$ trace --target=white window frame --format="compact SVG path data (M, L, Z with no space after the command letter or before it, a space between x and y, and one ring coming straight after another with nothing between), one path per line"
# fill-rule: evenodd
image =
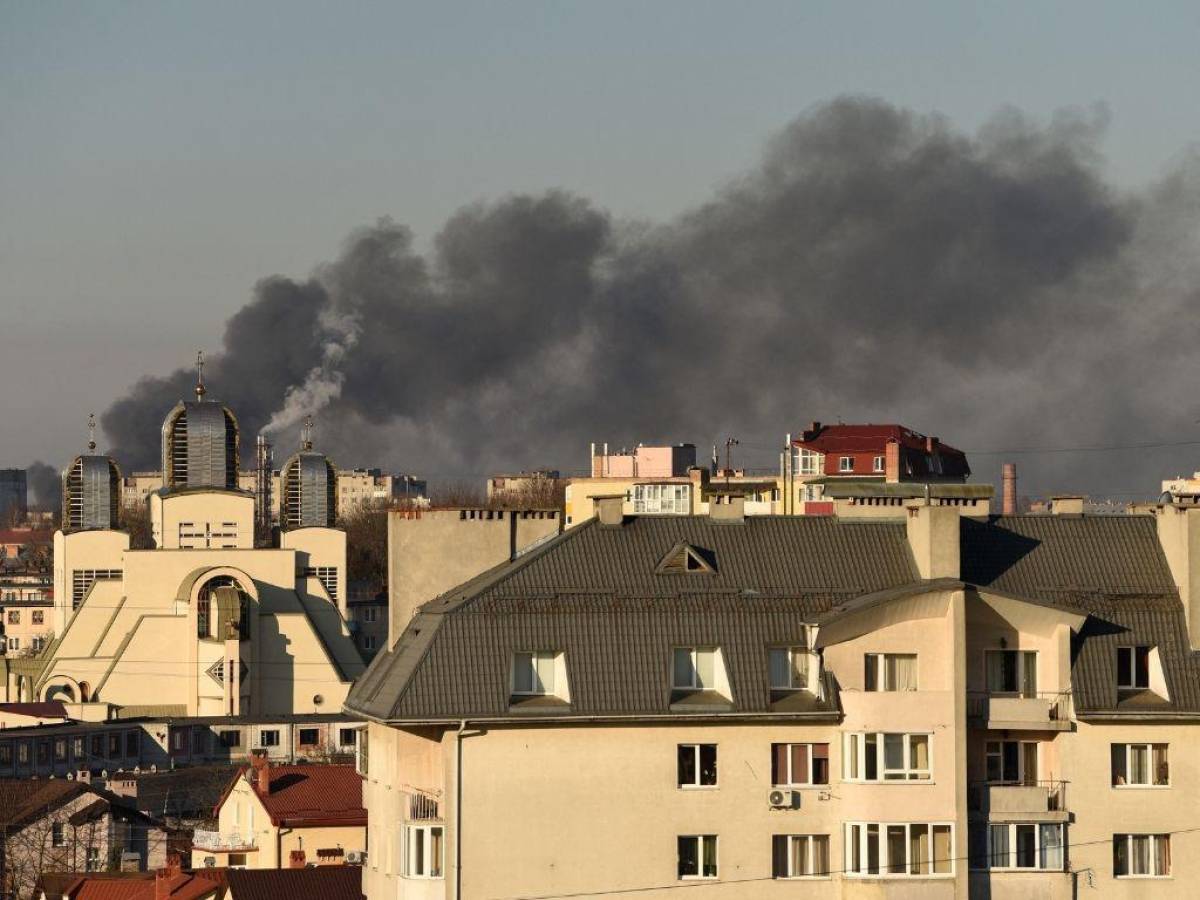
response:
M1023 649L987 649L984 655L985 677L984 682L989 696L1002 696L1032 698L1037 696L1040 667L1039 651ZM1017 684L1015 690L993 689L990 680L992 668L988 660L995 654L1016 654L1016 666ZM1034 678L1035 682L1031 691L1026 683L1026 667L1025 656L1032 656L1034 660Z
M1118 680L1117 684L1118 690L1148 690L1150 681L1149 672L1152 660L1147 659L1147 684L1137 684L1137 651L1144 648L1148 657L1152 654L1153 647L1142 645L1127 645L1117 647L1118 660L1117 665ZM1127 651L1130 655L1130 671L1131 683L1122 683L1119 676L1121 655Z
M633 485L631 495L634 514L687 515L691 513L691 483L646 483Z
M854 783L929 784L933 782L934 760L934 735L929 732L851 732L843 734L843 780ZM899 769L886 768L886 737L898 735L901 739L903 751L903 766ZM926 737L928 768L915 768L913 764L913 737ZM866 752L868 735L874 737L876 752L876 778L866 778ZM857 764L858 772L853 771ZM890 774L897 777L886 777Z
M430 823L426 824L405 824L404 829L404 877L409 879L432 880L440 880L445 878L445 829L443 824ZM439 845L441 858L434 861L434 831L441 833ZM433 866L436 861L437 873L433 874ZM422 836L419 841L416 836L419 832Z
M810 648L811 642L807 636L804 645L768 647L768 671L770 683L770 689L774 691L811 690L815 680L814 674L817 664L816 654ZM774 656L780 653L786 654L788 684L777 683L775 676ZM796 667L795 659L798 655L804 659L804 684L795 684Z
M1170 742L1137 742L1113 742L1113 746L1122 747L1125 763L1125 776L1127 780L1125 784L1112 784L1112 788L1121 790L1132 789L1166 789L1171 787ZM1144 748L1147 756L1146 769L1149 781L1145 782L1134 782L1129 780L1132 776L1132 754L1135 747ZM1167 748L1167 780L1165 784L1157 784L1154 768L1154 749L1157 745Z
M799 880L803 881L818 880L828 880L832 878L833 863L832 858L832 843L829 834L806 833L808 834L799 834L773 835L773 840L777 837L785 838L787 843L786 862L787 875L775 876L776 880ZM819 839L824 839L826 846L826 856L828 871L821 873L795 875L792 870L794 857L793 848L793 842L800 840L804 841L805 847L804 854L808 871L812 872L814 868L814 842Z
M1170 833L1142 833L1117 833L1113 838L1124 838L1126 843L1126 865L1131 867L1133 860L1132 842L1134 837L1145 837L1149 839L1149 860L1151 869L1157 868L1158 857L1157 848L1159 841L1164 839L1170 842ZM1172 877L1170 871L1163 873L1152 872L1144 873L1127 872L1123 874L1117 874L1114 864L1113 876L1117 879L1164 879Z
M814 771L814 756L813 747L817 744L825 744L825 741L807 742L782 742L776 741L771 744L773 754L775 746L781 744L788 748L786 755L787 781L773 783L773 787L791 788L828 787L832 778L831 760L827 754L826 758L827 782L814 782L812 778ZM799 782L794 779L793 762L791 748L801 746L806 747L808 780Z
M849 473L854 471L854 456L839 456L839 473Z
M943 821L897 822L856 821L844 823L844 877L852 878L889 879L928 878L947 879L955 877L956 867L955 851L956 845L955 823ZM928 829L930 857L926 861L930 871L921 873L911 872L912 861L909 857L913 826L924 826ZM889 872L890 862L887 857L887 828L904 826L905 865L906 872ZM950 837L950 851L948 859L939 861L949 863L949 872L935 872L934 841L934 828L948 828ZM867 872L867 836L870 825L878 828L878 872ZM853 866L855 828L858 829L858 856L862 864L861 871Z
M716 683L718 679L718 668L721 664L719 648L714 646L692 646L688 647L674 647L672 651L671 666L671 672L672 686L674 690L716 690ZM692 677L692 684L683 684L677 683L676 655L682 652L690 652L690 670ZM711 667L713 684L702 684L700 677L699 659L701 654L710 654L712 663Z
M1065 823L1042 822L1038 823L1030 822L994 823L988 822L986 828L987 869L998 871L1037 871L1060 872L1066 868ZM1035 866L1017 866L1018 850L1016 836L1018 827L1032 827L1035 836L1034 851ZM1058 848L1061 859L1059 867L1043 867L1042 862L1043 858L1042 831L1043 827L1057 827L1059 834ZM993 865L994 854L992 843L992 828L1008 828L1008 861L1006 865Z
M717 743L684 743L677 745L676 764L676 776L677 787L682 790L713 790L720 786L719 747ZM713 784L705 784L701 782L701 748L709 746L713 747L716 779ZM679 757L682 752L688 750L692 751L695 777L695 781L691 783L682 782L679 777Z
M712 881L719 879L720 864L719 859L719 836L715 834L687 834L676 836L676 850L678 854L678 845L680 840L695 840L696 846L697 874L682 874L678 872L678 859L676 867L677 880L691 881L693 880ZM709 875L703 874L704 858L704 848L705 842L711 838L714 846L715 873Z
M280 729L260 729L258 735L258 747L261 749L267 749L280 746L281 742ZM265 742L268 734L274 735L274 743L269 743Z
M885 470L885 457L877 455L873 459L873 472L878 473L883 473Z
M805 475L817 475L822 474L822 470L823 454L804 448L799 448L797 453L796 462L796 470L798 474Z
M511 693L515 696L559 696L558 682L559 652L544 650L520 650L515 653L513 659ZM529 670L529 689L519 688L519 674L525 658L528 658ZM544 663L550 674L551 683L547 686L544 679L545 672L542 667Z
M905 692L894 686L889 687L887 683L887 662L889 658L912 657L916 684L910 691L914 692L919 690L920 678L919 655L914 652L873 652L864 654L864 691L869 692ZM875 658L875 674L876 682L875 686L871 686L866 676L867 658Z

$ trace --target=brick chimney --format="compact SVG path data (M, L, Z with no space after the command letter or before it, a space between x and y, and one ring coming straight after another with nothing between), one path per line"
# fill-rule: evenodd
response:
M302 869L306 867L306 855L304 849L290 850L288 867L294 869Z
M1016 467L1014 463L1004 463L1002 467L1002 482L1003 500L1002 511L1005 516L1017 515L1016 485L1017 481Z
M596 516L599 520L601 525L610 526L618 526L623 524L624 520L623 510L625 499L623 494L594 496L593 500Z
M270 764L265 751L252 751L250 755L250 764L253 777L252 782L260 795L266 796L270 795Z
M171 881L182 873L178 855L173 854L168 857L166 866L155 871L155 879L154 896L155 900L169 900L171 892Z
M821 430L821 422L817 421L812 421L807 429L802 433L802 441L810 441L815 439L819 434Z
M885 445L885 481L888 483L900 483L900 443L894 439L889 439Z

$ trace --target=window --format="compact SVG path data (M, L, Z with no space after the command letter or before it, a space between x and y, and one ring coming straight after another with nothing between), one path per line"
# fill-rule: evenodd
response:
M1117 647L1117 681L1119 689L1145 689L1149 687L1149 666L1150 646L1138 646L1134 647Z
M519 652L515 654L513 676L513 693L519 695L555 695L556 653L547 651Z
M1000 784L1019 784L1032 785L1036 783L1038 774L1038 743L1033 741L1002 740L1004 741L986 741L986 779L989 783Z
M17 758L18 764L27 765L30 761L30 743L27 741L20 741L17 745Z
M11 766L13 758L11 742L4 741L0 743L0 766Z
M821 473L821 465L822 455L813 451L801 448L799 449L795 459L796 471L800 474L813 475Z
M1165 877L1171 875L1170 834L1121 834L1113 836L1113 868L1115 877Z
M32 650L40 652L44 648L45 640L42 636L36 636L31 639Z
M54 756L55 762L63 762L67 761L68 755L68 747L66 738L58 738L54 740Z
M917 654L867 653L865 657L865 691L917 691Z
M373 635L362 635L362 646L364 651L374 651L378 649L377 642L377 636Z
M279 746L280 738L278 729L263 729L259 735L259 746L263 748L275 747Z
M1062 871L1064 864L1063 826L1059 824L1037 824L1015 823L1011 824L992 824L988 826L987 864L990 869L1036 869Z
M839 472L845 473L846 472L852 472L854 469L854 462L853 457L845 456L839 457Z
M773 835L772 840L772 873L774 878L827 877L830 873L829 858L829 835Z
M873 472L877 473L881 473L885 471L885 460L884 456L875 456L873 459Z
M949 824L927 823L847 823L845 827L845 868L847 876L913 876L952 875L954 871L954 853L953 826Z
M92 872L100 870L100 859L99 848L92 846L86 847L86 871Z
M680 788L710 787L717 785L717 744L680 744L677 750L677 783Z
M357 740L357 773L365 777L369 775L369 733L367 729L363 728L358 731Z
M300 728L298 736L298 742L300 746L316 746L320 741L320 733L318 728Z
M679 879L716 878L718 874L717 857L717 835L689 835L677 837L677 867Z
M20 639L16 637L8 637L8 650L20 650Z
M245 868L247 864L247 854L243 853L230 853L228 856L228 864L229 868Z
M120 732L111 732L107 734L107 753L106 755L108 759L115 759L121 757L122 741L122 736Z
M85 757L85 739L81 737L76 737L72 739L72 754L74 759L82 761Z
M344 747L353 747L355 743L356 728L340 728L338 733L339 737L339 744Z
M84 599L96 580L120 580L123 576L123 570L72 570L72 609L77 609Z
M432 825L410 825L405 827L405 833L407 845L405 874L410 878L429 878L434 879L443 877L443 827Z
M20 610L9 610L7 613L7 623L11 625L20 624Z
M44 612L41 610L35 610L31 612L32 618L32 624L36 625L40 625L44 624Z
M51 845L56 848L64 847L66 843L63 825L60 821L52 823L51 840Z
M683 648L675 648L673 654L673 688L683 690L700 690L713 689L715 685L716 663L717 648L687 647Z
M769 653L770 685L772 690L808 689L811 658L809 650L804 646L782 648L770 648Z
M633 486L632 493L633 510L635 514L664 514L687 515L691 513L691 484L670 484L637 484Z
M829 747L828 743L812 744L804 744L772 743L771 771L772 785L779 786L804 786L829 784Z
M132 730L125 733L125 756L130 759L135 759L139 756L140 748L140 731Z
M39 765L47 765L50 761L50 739L42 739L37 742L37 760Z
M931 755L932 735L924 733L849 733L844 736L843 765L843 777L850 781L923 781L931 779L932 767Z
M802 498L804 502L818 502L822 500L823 496L823 485L817 484L807 484L803 486Z
M1111 744L1111 763L1112 783L1114 787L1147 786L1169 786L1168 744L1163 744Z
M103 757L104 743L102 735L92 735L90 739L90 753L91 757L98 760ZM176 730L172 732L174 749L182 749L184 743L182 739L183 733Z
M987 690L993 694L1015 694L1028 698L1037 697L1037 653L1032 651L1006 650L989 650L985 652Z
M368 607L363 610L363 621L367 623L375 623L378 618L378 609L374 607Z
M240 747L241 743L241 734L240 730L234 729L220 730L218 734L220 747L235 748Z

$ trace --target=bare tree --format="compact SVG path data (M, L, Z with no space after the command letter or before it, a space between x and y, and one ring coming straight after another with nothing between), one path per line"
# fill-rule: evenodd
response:
M148 502L124 506L121 510L121 528L130 535L130 548L135 550L144 549L150 549L154 547Z

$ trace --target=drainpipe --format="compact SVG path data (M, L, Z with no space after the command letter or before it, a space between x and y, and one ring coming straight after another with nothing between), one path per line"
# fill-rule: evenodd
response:
M455 803L456 807L455 820L455 900L461 900L462 896L461 885L462 881L461 872L462 851L461 851L463 831L462 822L462 791L463 759L462 742L468 723L464 718L460 723L456 733L456 790Z

